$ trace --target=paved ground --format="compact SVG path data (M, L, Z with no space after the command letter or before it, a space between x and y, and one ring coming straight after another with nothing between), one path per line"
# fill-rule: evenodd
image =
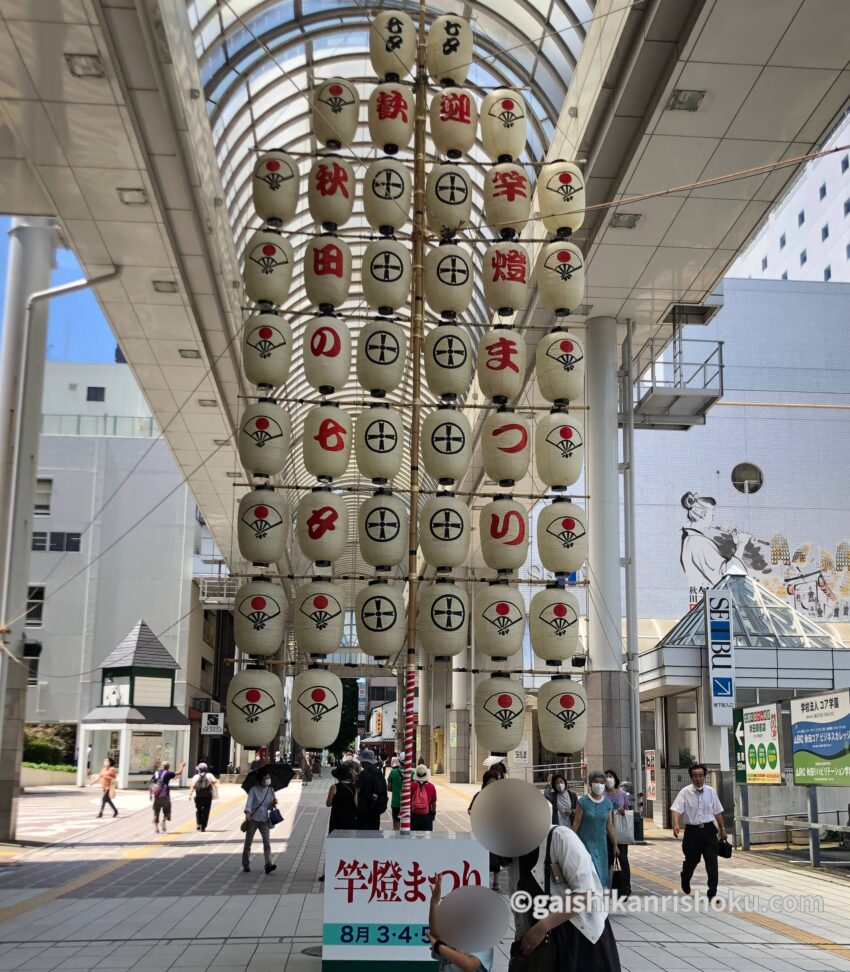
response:
M324 797L329 781L323 778L305 786L295 782L282 794L285 824L275 830L273 844L278 870L266 877L258 855L250 875L240 871L242 792L235 786L223 787L206 834L197 833L186 792L175 794L173 831L164 836L154 833L145 794L119 794L119 818L94 819L98 808L94 790L38 790L22 798L20 835L39 846L0 847L0 970L121 970L214 969L218 972L319 972L320 962L302 951L320 942L322 849L327 820ZM657 970L734 970L788 972L850 969L850 882L835 875L816 875L804 866L768 864L737 855L722 868L721 890L735 889L760 898L747 906L765 908L771 895L822 896L821 913L677 914L626 914L612 918L624 968L630 972ZM677 896L680 846L667 836L650 834L649 844L632 850L635 895L645 902L650 895L669 903ZM438 782L439 802L438 829L468 830L466 807L474 788ZM494 972L505 972L508 940L501 945Z

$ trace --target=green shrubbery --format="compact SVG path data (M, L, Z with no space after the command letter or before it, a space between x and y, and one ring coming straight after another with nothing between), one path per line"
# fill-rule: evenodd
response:
M64 748L46 740L29 738L25 740L23 758L25 762L45 764L63 764L65 760Z
M23 761L21 765L26 768L67 773L71 774L76 772L76 767L68 764L58 764L35 762Z

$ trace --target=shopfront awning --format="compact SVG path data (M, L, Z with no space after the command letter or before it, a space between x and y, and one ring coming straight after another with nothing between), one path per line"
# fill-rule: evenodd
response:
M144 724L162 726L189 726L189 719L175 707L129 706L97 706L81 719L83 724Z

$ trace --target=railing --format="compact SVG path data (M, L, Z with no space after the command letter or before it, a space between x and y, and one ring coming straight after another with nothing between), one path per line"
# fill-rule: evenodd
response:
M671 344L670 338L652 337L639 350L634 359L633 369L637 399L640 400L645 392L657 389L716 390L721 396L723 391L723 342L704 339L683 339L675 336ZM692 361L684 359L686 354L697 359Z
M221 575L201 575L194 578L199 585L201 601L207 603L233 601L241 582L240 578Z
M153 417L102 415L85 415L43 414L41 418L41 434L63 436L98 436L150 438L159 436L160 431Z

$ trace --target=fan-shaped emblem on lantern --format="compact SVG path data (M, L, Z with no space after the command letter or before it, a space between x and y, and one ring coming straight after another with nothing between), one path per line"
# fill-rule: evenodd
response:
M307 710L312 721L316 722L320 721L331 711L339 705L339 699L325 688L320 686L302 690L296 698L296 704Z
M336 675L322 668L309 668L294 677L292 688L291 721L292 735L296 742L306 749L321 749L331 744L339 734L342 708L342 682Z
M470 533L469 510L468 506L452 494L437 494L423 504L420 516L420 542L424 558L429 565L436 567L455 567L463 563L469 553Z
M538 719L541 741L545 748L555 753L576 753L585 747L587 731L587 703L585 689L576 682L562 677L555 678L541 686L538 692Z
M438 153L453 158L459 158L464 152L469 152L474 144L478 121L478 106L471 92L457 88L449 88L434 95L431 101L429 110L431 135Z
M471 300L473 283L473 272L471 256L469 252L457 244L445 244L431 249L425 256L425 294L426 300L431 309L442 314L457 314L466 311Z
M496 675L484 680L477 686L475 694L475 731L479 744L485 749L491 752L506 752L515 748L523 738L525 723L525 694L521 685L510 678Z
M403 501L387 490L378 490L375 495L367 499L362 503L358 512L358 533L361 557L370 566L382 568L393 566L401 562L407 552L408 540L408 516Z
M345 223L351 217L355 194L355 179L353 167L346 161L338 157L320 157L315 160L308 178L308 206L313 219L327 229L334 230Z
M239 551L247 561L259 564L270 564L282 559L285 547L285 535L282 508L274 491L261 488L245 494L239 502L237 529Z
M584 221L585 195L584 179L581 170L574 164L561 159L544 166L541 171L538 186L538 200L541 218L547 230L553 233L562 233L566 230L574 232L582 226Z
M434 165L428 175L426 185L426 211L430 229L437 233L461 229L468 225L472 207L472 185L468 174L459 166L451 162Z
M306 415L303 432L303 453L305 469L312 475L321 480L331 480L342 475L348 467L351 448L351 419L347 412L334 405L319 405L313 407Z
M413 91L409 86L395 81L378 84L371 93L368 104L368 125L371 141L388 155L393 155L400 149L407 148L413 135L415 116L415 107Z
M484 333L479 341L477 361L477 372L480 386L483 394L497 402L504 402L518 395L521 390L526 370L526 347L524 335L508 328L495 328Z
M583 428L580 420L563 411L555 410L538 422L535 435L535 454L538 476L548 486L569 486L577 481L581 473L584 454Z
M264 228L253 234L246 247L243 274L246 294L253 302L281 305L288 299L291 284L293 268L293 246L277 232Z
M282 318L273 313L262 313L251 317L245 323L243 334L243 365L248 381L254 384L276 387L285 383L288 377L291 363L292 345L292 333L290 325Z
M541 302L547 308L561 315L573 312L581 305L584 295L585 276L583 255L576 245L557 240L543 246L538 260L536 273Z
M366 218L372 228L384 231L400 230L408 220L412 201L412 181L409 168L398 160L384 158L374 161L366 171L363 183L363 201Z
M308 300L324 311L328 311L341 304L347 299L350 287L352 266L350 247L338 237L322 236L310 239L305 250L305 287Z
M302 496L298 504L296 516L298 545L307 559L322 565L327 565L339 559L345 552L348 533L348 523L345 502L343 498L328 488L316 488Z
M359 115L359 95L352 84L342 78L332 78L318 85L315 91L313 101L313 129L317 141L333 149L350 145L356 132Z
M484 98L481 108L481 129L484 151L494 160L506 161L520 156L525 149L527 121L524 101L517 92L509 89L499 89L490 93Z
M427 43L427 72L433 80L442 84L462 85L466 79L473 59L473 38L472 29L468 21L460 17L445 14L433 21L428 32Z
M427 654L438 657L450 657L458 654L466 647L467 641L469 605L467 593L460 587L452 583L439 580L421 591L418 601L417 632L423 651Z
M521 232L529 220L531 209L532 186L525 169L520 165L513 163L503 163L488 169L484 182L483 197L485 218L489 226L495 231L508 231Z
M544 661L551 664L559 663L574 654L578 646L579 621L579 602L572 593L560 587L552 585L538 591L531 600L529 611L529 623L532 647L536 655Z
M530 281L528 258L525 248L514 242L496 242L485 251L483 262L483 284L485 300L490 308L502 314L509 314L526 306Z
M517 501L501 497L484 506L480 511L479 525L482 557L487 565L496 570L510 570L518 568L526 561L529 543L529 533L527 515L524 507Z
M501 409L488 414L482 426L481 439L484 467L486 475L491 479L506 486L521 480L528 470L531 454L531 435L529 423L526 418L510 409Z
M250 668L236 674L231 680L227 691L226 713L228 729L233 739L243 746L254 748L266 744L277 735L283 710L283 694L280 678L270 671Z
M567 501L556 501L542 509L537 518L537 543L542 564L545 568L558 574L568 574L579 570L583 565L587 557L588 543L586 528L586 514L581 508Z
M375 15L371 20L369 40L372 67L379 77L400 77L409 73L414 65L416 56L416 29L410 17L404 12L397 10L386 10Z
M288 413L271 401L262 400L246 408L243 414L238 439L238 448L241 463L249 473L271 476L281 471L289 454L291 439L291 423Z
M446 484L460 480L469 468L472 457L472 433L469 421L463 413L451 407L441 407L429 413L422 425L421 440L422 459L426 471L441 483Z
M405 304L409 296L412 272L410 252L406 244L396 240L382 239L371 242L364 252L361 271L361 280L368 305L386 315Z
M358 592L354 607L354 620L357 631L357 644L361 651L376 658L388 658L400 651L404 643L405 627L404 596L398 588L381 580L372 581Z
M562 330L548 333L539 341L536 351L536 370L539 389L542 396L550 402L566 402L580 398L583 392L585 369L584 350L580 341L571 333Z
M285 223L295 215L299 196L300 186L299 170L296 161L285 152L276 150L259 156L255 165L252 178L252 194L254 209L261 220Z
M403 420L398 412L382 403L363 410L356 419L355 428L355 454L358 468L362 476L379 483L391 481L399 472L403 457L404 435Z
M310 384L324 394L328 394L339 388L344 387L348 380L351 362L351 339L348 325L338 317L324 315L311 319L304 329L302 357L305 377Z
M234 601L234 638L239 649L248 654L258 656L274 655L282 643L285 628L284 593L280 585L261 579L253 579L242 585L236 593Z
M344 619L343 604L344 598L343 592L334 584L325 580L314 579L302 585L296 590L293 600L293 630L296 641L300 649L308 654L323 655L338 650L342 639Z
M476 648L491 657L502 659L508 658L521 649L525 630L525 604L523 596L516 588L500 583L494 583L484 587L480 587L475 596L475 638Z
M451 399L465 395L471 384L473 369L473 355L467 330L459 325L451 324L441 324L427 334L424 342L425 376L429 390L434 394L444 398Z
M336 599L321 592L320 594L312 594L299 605L299 610L311 620L318 631L325 630L334 617L340 613L340 604Z

